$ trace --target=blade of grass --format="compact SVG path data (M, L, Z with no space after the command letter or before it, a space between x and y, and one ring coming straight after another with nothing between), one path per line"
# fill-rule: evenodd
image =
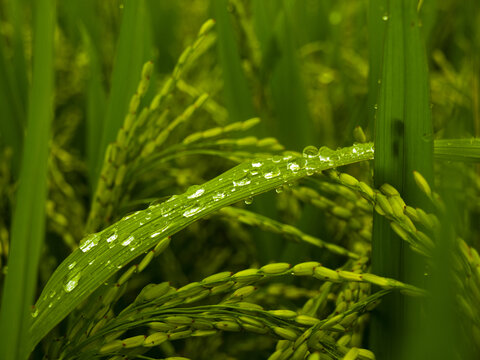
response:
M33 66L32 85L29 102L28 115L28 127L23 154L18 192L12 227L11 250L8 261L9 272L6 277L0 315L0 358L5 360L22 359L27 357L25 342L28 338L28 329L32 321L29 310L34 298L37 279L37 270L44 236L48 149L50 134L50 126L53 116L53 41L55 21L55 2L51 0L40 0L34 3L34 19Z
M89 57L90 68L87 87L88 87L87 93L86 106L87 110L86 115L86 150L88 169L89 173L90 185L93 187L96 181L95 165L99 158L100 148L100 144L103 130L105 110L107 102L105 91L102 82L102 76L101 65L96 48L92 43L89 35L85 29L83 32L83 42L86 46Z
M434 146L435 145L434 151L436 159L451 161L480 162L480 139L476 138L471 139L449 139L435 140Z
M375 144L377 151L375 162L375 187L381 186L384 182L396 187L409 204L426 208L427 200L415 184L413 170L419 171L431 182L433 175L433 156L432 125L429 101L428 76L424 46L418 28L419 21L415 1L411 0L388 1L386 14L381 17L387 21L384 50L383 67L378 116L375 123ZM421 331L414 321L418 322L420 304L394 295L385 301L379 308L372 325L372 347L379 358L403 359L407 353L413 358L419 358L415 355L420 348L418 340ZM417 283L422 282L421 262L398 238L386 225L385 221L376 214L374 221L372 251L372 268L375 273Z
M91 160L95 163L96 175L97 180L100 173L103 159L108 144L114 141L118 131L124 120L124 116L127 112L130 99L134 92L138 81L138 73L140 73L143 65L146 61L148 53L150 49L150 40L149 25L147 20L145 0L129 0L124 2L123 15L112 76L111 89L109 96L102 135L102 140L96 158ZM96 181L93 187L96 188Z
M368 14L368 38L369 60L368 86L367 111L369 128L372 129L374 125L375 116L377 105L382 73L382 64L384 44L385 29L388 18L386 14L385 2L375 0L373 1L369 1Z
M405 78L403 25L401 1L388 1L387 6L387 12L381 15L387 17L387 22L383 55L383 63L377 115L374 130L374 141L376 149L376 155L374 163L374 183L377 188L383 184L388 183L395 187L399 192L403 193L404 124ZM403 297L398 294L394 294L384 300L372 316L371 347L379 359L399 359L402 346L403 314ZM403 279L403 243L393 231L386 220L378 214L374 214L372 246L372 272L382 276L387 276L399 279ZM375 7L379 7L382 2L377 0Z
M199 187L192 188L182 195L172 197L167 201L126 217L99 233L87 236L82 242L80 248L71 254L56 270L49 280L36 304L34 314L34 322L29 332L33 347L59 322L106 280L129 262L155 245L159 238L169 237L197 220L221 208L242 200L276 188L286 183L292 182L315 172L373 158L373 150L370 143L334 151L328 150L320 156L305 157L286 156L281 159L261 159L243 163L206 183ZM201 188L201 195L192 197L193 193L198 194ZM53 298L48 295L56 294Z
M430 104L429 77L424 42L420 32L421 23L417 11L417 0L403 0L403 33L405 48L405 122L403 185L403 195L406 202L415 206L426 210L430 210L430 203L426 196L417 186L413 175L414 171L420 172L429 183L433 185L433 130ZM424 304L418 300L406 299L405 304L405 348L404 353L410 358L420 358L422 353L426 356L424 342L429 340L434 343L445 334L440 328L431 327L436 321L431 317L427 319L426 329L418 325L421 315L421 308ZM425 281L423 259L412 253L408 248L404 247L403 252L403 280L422 285ZM453 348L446 337L440 347L447 346L449 350L443 352L444 356ZM436 293L433 297L440 296L444 299L451 297L451 292L446 293ZM443 253L443 243L439 242L437 248ZM444 329L448 329L451 325L447 321L444 325ZM445 256L440 256L435 260L439 260Z
M252 99L248 85L244 75L239 54L230 16L227 10L228 4L227 0L212 0L210 4L213 17L216 21L216 25L218 37L217 43L218 47L219 60L222 70L226 107L229 113L230 122L242 121L255 116L251 99Z

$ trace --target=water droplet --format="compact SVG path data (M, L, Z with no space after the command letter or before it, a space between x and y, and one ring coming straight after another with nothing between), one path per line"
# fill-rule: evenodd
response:
M234 180L233 183L234 186L243 186L247 185L251 183L250 177L246 176L238 180Z
M56 295L56 291L55 290L52 290L51 292L50 290L49 297L52 298Z
M112 234L106 239L107 243L111 243L115 241L118 237L117 233L116 232L115 230L113 234Z
M284 191L283 187L278 187L280 188L276 188L275 190L277 194L279 194L283 192Z
M378 110L378 104L374 104L374 109L377 110Z
M130 236L124 241L123 241L121 245L123 246L127 246L134 240L134 236Z
M68 269L70 270L74 268L75 267L77 263L75 261L73 262L68 265Z
M186 197L190 199L191 199L200 197L205 191L206 190L198 186L194 185L195 186L191 186L187 191L187 194L190 194Z
M282 157L278 155L276 155L272 157L272 162L277 163L279 163L282 159Z
M253 203L253 198L251 197L247 198L244 200L244 201L246 205L249 205Z
M160 235L171 226L169 225L167 225L162 228L156 231L149 237L154 238Z
M275 168L270 171L267 172L263 175L265 179L269 179L274 178L280 175L281 171L279 170L281 169Z
M388 13L384 13L382 17L383 22L384 21L388 21L389 17Z
M94 233L96 234L92 234L83 239L81 243L80 244L80 248L83 253L87 252L97 245L98 245L99 239L99 238L98 234Z
M318 149L314 146L310 146L312 145L305 147L303 150L303 157L310 158L316 157L318 154Z
M212 196L213 200L215 201L219 201L221 199L225 198L225 193L223 192L218 192Z
M258 161L258 160L251 163L252 167L257 168L261 167L262 165L263 167L263 163L262 161Z
M379 79L377 80L377 84L379 84L380 85L382 81L383 80Z
M201 207L191 207L183 213L184 218L185 217L189 217L193 216L198 213L204 209Z
M287 164L288 169L295 173L301 169L299 168L301 168L299 164L295 162L291 162Z
M66 292L70 292L74 290L77 286L80 278L81 278L81 273L77 273L72 276L68 277L64 285L64 289Z
M34 319L35 318L38 316L39 312L38 308L34 306L33 305L31 311L31 315Z

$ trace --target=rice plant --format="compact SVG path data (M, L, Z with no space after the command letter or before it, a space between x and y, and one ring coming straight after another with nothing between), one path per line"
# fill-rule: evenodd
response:
M276 0L132 0L0 1L0 269L0 359L172 359L347 359L476 359L480 354L480 233L475 221L479 211L480 108L479 91L480 8L474 0L462 7L453 2L401 0L343 2Z

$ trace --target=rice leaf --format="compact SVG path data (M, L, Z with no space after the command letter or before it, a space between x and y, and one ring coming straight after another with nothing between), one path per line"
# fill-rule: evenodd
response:
M244 75L232 25L229 12L227 10L227 0L213 0L210 4L216 24L218 37L218 48L219 60L222 70L226 107L229 113L230 122L240 121L254 116L253 106L251 100L251 95Z
M0 317L0 358L5 360L26 358L28 349L24 345L31 319L29 310L34 298L37 280L37 271L45 231L45 207L47 188L47 165L50 136L50 126L53 116L53 45L55 21L55 2L50 0L40 0L34 4L34 15L33 70L28 112L28 127L23 154L16 204L13 217L11 244L11 250L8 261L9 270L5 282Z
M129 101L133 94L138 81L138 74L141 72L142 66L146 61L149 49L150 39L149 26L147 21L145 1L141 0L130 1L125 1L124 11L120 32L112 76L112 84L107 107L101 144L95 160L96 178L100 174L102 163L108 144L114 141L119 129L123 123L126 112L127 113Z
M242 200L279 187L283 184L291 182L325 169L372 159L373 151L371 144L360 144L334 151L324 147L318 154L311 154L304 157L291 155L245 162L200 186L191 187L186 193L172 197L162 204L152 205L147 209L128 216L102 231L84 238L79 248L65 259L50 278L35 306L33 323L30 329L31 347L35 346L55 325L65 317L81 302L112 275L129 262L155 245L159 238L169 237L197 220L221 208Z
M434 145L435 145L434 150L435 157L440 160L454 161L475 162L480 161L480 139L476 138L472 138L470 139L447 139L435 140Z

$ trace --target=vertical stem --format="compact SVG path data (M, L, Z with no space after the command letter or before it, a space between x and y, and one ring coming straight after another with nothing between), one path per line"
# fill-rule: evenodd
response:
M45 206L47 191L47 171L48 149L50 138L50 127L53 116L53 73L54 69L53 56L53 45L56 7L54 0L39 0L33 3L34 17L33 33L34 37L33 48L33 68L28 111L28 122L22 158L18 190L13 217L11 234L11 249L8 260L8 273L5 281L0 314L0 358L4 360L25 359L29 354L25 352L30 349L28 332L31 322L30 307L33 302L37 280L37 273L45 230Z
M387 12L381 17L387 22L383 58L383 66L377 118L375 122L375 132L374 137L376 152L374 168L375 174L375 186L379 188L384 182L394 185L410 205L424 207L427 201L414 183L413 170L419 171L430 183L433 176L432 122L429 103L428 76L424 46L420 36L418 27L419 23L415 0L388 0L387 5ZM413 344L412 340L417 333L414 322L419 322L419 302L405 299L400 294L392 294L379 308L373 319L372 328L372 347L379 359L405 359L405 354L416 350L407 348L406 344ZM422 264L415 254L393 233L385 219L375 213L374 220L372 254L372 267L374 272L380 275L418 284L422 279Z
M405 78L404 45L401 1L388 1L386 11L382 16L387 23L384 43L382 72L377 114L374 128L375 156L374 166L375 182L375 188L387 182L403 193L404 127ZM371 346L378 359L400 359L399 350L402 346L402 330L404 326L403 305L403 297L398 294L392 294L384 300L372 318L371 341ZM403 243L394 233L385 219L378 214L374 214L372 253L372 271L377 274L398 279L403 279Z

